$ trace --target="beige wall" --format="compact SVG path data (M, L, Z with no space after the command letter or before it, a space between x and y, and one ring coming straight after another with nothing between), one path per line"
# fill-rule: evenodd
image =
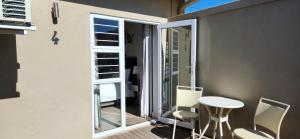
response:
M281 130L281 139L290 139L298 137L300 110L299 112L300 68L299 60L300 58L300 43L299 39L300 35L300 15L300 1L296 0L279 0L273 2L223 13L216 14L209 16L205 16L199 19L199 25L197 73L197 86L204 86L204 95L216 95L230 97L242 100L245 104L244 108L233 111L229 119L233 128L242 127L251 127L256 106L260 97L266 97L291 104L291 107L283 122Z
M32 11L32 19L37 28L37 30L26 35L19 35L15 36L1 35L0 38L1 45L0 50L0 76L0 94L0 139L88 139L92 138L92 117L90 55L90 40L89 17L89 13L95 13L155 22L166 22L166 17L170 13L162 7L170 7L168 0L152 2L140 1L126 1L126 3L104 2L110 6L100 8L101 5L92 5L84 3L76 2L59 1L60 17L57 25L53 25L50 12L52 4L51 0L33 0ZM57 36L60 40L57 46L51 40L54 31L58 32ZM119 9L110 8L115 6ZM105 1L99 1L100 4Z

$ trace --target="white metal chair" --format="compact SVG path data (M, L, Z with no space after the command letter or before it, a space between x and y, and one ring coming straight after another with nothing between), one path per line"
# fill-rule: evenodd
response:
M191 88L193 87L181 86L177 86L176 95L176 110L172 113L175 118L174 126L173 130L173 134L172 139L174 139L175 138L176 124L177 121L175 120L179 119L185 121L191 121L192 125L192 135L193 139L195 138L195 120L199 119L199 126L200 128L199 107L198 98L202 96L203 88L201 87L195 87L195 89ZM186 110L179 110L178 107L185 107L190 108L190 111ZM192 108L194 108L195 110L195 112L191 112ZM196 109L198 110L198 113L196 113Z
M234 136L238 138L247 139L279 139L280 137L280 129L282 121L288 110L290 106L290 105L273 100L265 98L261 98L258 105L255 113L254 122L254 128L253 130L249 129L239 128L234 130ZM276 138L271 135L267 133L260 130L257 130L257 125L258 125L265 128L270 130L271 131L275 134L276 134Z

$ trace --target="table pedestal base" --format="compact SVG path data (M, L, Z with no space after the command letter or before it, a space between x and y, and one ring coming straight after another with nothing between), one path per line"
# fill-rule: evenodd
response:
M205 106L206 110L208 111L209 117L208 121L199 137L200 139L203 138L203 137L211 122L212 121L214 121L213 134L213 135L212 139L215 139L216 137L217 128L219 128L219 135L221 139L223 138L223 129L222 124L225 122L230 133L233 139L233 134L231 130L231 127L228 121L228 116L232 109L228 109L228 110L224 116L223 113L223 108L216 108L215 114L212 115L211 112L210 108L207 106Z

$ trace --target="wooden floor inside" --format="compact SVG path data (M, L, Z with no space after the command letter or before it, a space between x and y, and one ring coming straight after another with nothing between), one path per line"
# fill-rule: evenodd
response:
M109 105L111 106L106 106L101 108L101 125L99 129L96 129L96 132L100 132L110 130L121 126L121 111L120 107L117 106L119 105ZM139 109L138 104L134 103L129 103L127 104L126 105L126 126L130 126L141 123L145 122L148 120L145 118L143 118L139 116Z
M155 125L150 125L143 127L126 131L121 133L103 138L104 139L171 139L172 137L173 126L172 125L168 125L159 124ZM183 128L177 127L176 132L176 134L175 138L178 139L191 139L191 130Z

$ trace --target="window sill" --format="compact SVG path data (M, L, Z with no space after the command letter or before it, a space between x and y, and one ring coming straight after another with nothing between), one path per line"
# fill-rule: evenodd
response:
M36 30L36 26L33 25L29 26L25 26L9 25L1 25L0 23L0 34L19 34L26 35L27 33L27 31L34 31Z

